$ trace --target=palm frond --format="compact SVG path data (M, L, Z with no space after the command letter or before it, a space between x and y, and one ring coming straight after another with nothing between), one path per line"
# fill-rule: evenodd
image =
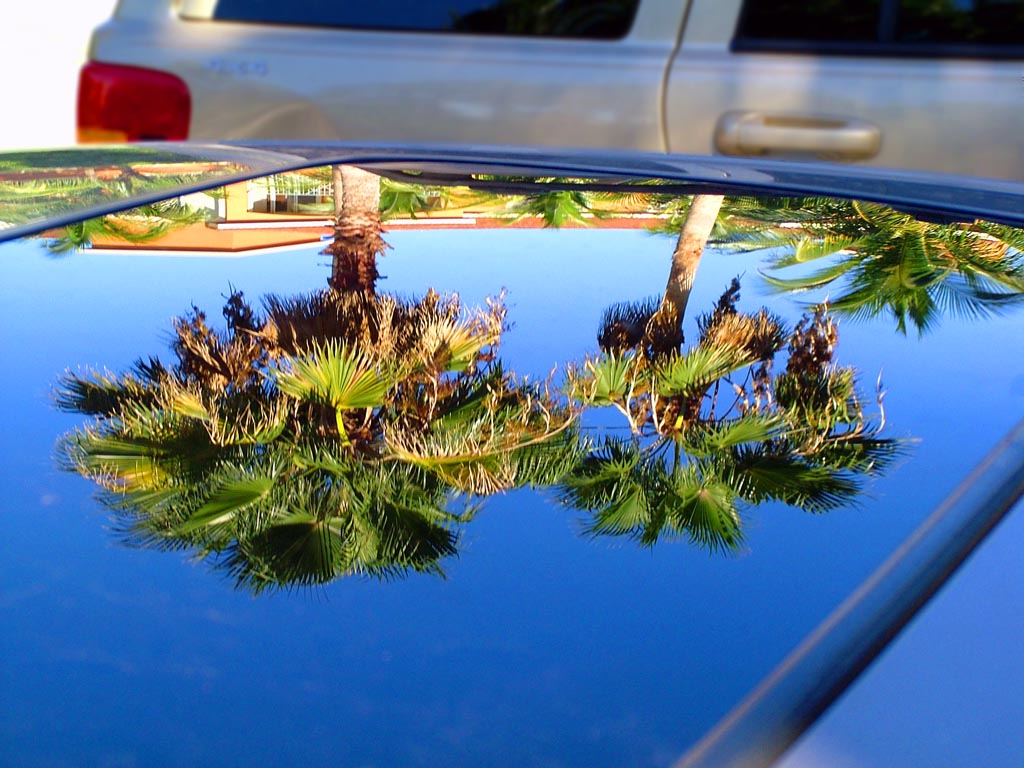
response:
M860 405L857 398L854 372L852 368L833 367L814 372L788 372L781 374L775 379L774 388L782 416L794 431L809 430L815 434L823 434L840 425L855 423L861 418Z
M64 438L58 445L58 453L65 467L91 478L105 488L120 491L150 490L161 489L167 486L169 477L159 460L165 449L158 443L151 440L106 435L91 431L78 431Z
M419 338L419 343L414 354L417 363L428 370L445 371L465 371L477 362L483 349L498 342L502 330L500 325L465 322L445 317L437 320L424 328Z
M620 354L636 348L640 345L651 319L658 311L661 305L661 297L650 297L639 301L616 303L608 306L604 311L598 329L598 344L603 353Z
M633 442L608 438L599 448L591 450L560 483L557 494L562 502L576 509L588 510L609 505L633 486L632 477L643 460L643 456L638 446Z
M791 253L776 258L772 263L772 268L777 269L813 261L845 252L856 251L867 242L865 238L840 235L820 237L803 237L795 244Z
M149 361L138 360L132 371L121 375L108 371L88 371L84 374L66 373L58 380L53 392L53 397L56 407L63 411L80 413L97 416L111 416L130 403L148 406L156 402L159 391L159 383L169 380L170 374L158 360L150 357Z
M762 279L772 288L781 292L802 292L826 286L855 269L858 265L855 260L843 260L835 264L828 266L809 275L795 278L780 278L760 270L758 272Z
M352 548L344 538L346 522L338 519L319 520L305 513L293 513L275 521L257 536L236 542L225 551L221 566L234 576L238 585L247 587L257 594L268 588L284 588L309 587L326 583L347 572L352 565Z
M384 405L388 390L397 382L395 371L376 363L361 352L333 342L328 342L321 346L316 344L308 357L284 357L269 375L281 392L301 402L312 402L327 406L335 410L338 433L347 442L347 433L343 423L343 412L347 410L375 408Z
M483 407L476 419L447 423L445 429L419 433L390 432L385 436L389 454L400 461L434 474L444 482L465 493L480 495L489 495L529 483L536 479L524 474L523 460L530 459L529 470L551 473L551 465L541 454L533 450L547 443L560 444L573 422L573 413L560 411L532 412L532 401L522 400L510 407L502 406L495 410Z
M739 496L750 504L760 504L768 500L776 500L809 512L822 513L850 503L860 494L860 484L857 474L832 467L817 465L801 455L767 444L751 446L742 446L736 449L732 460L718 463L719 474Z
M863 434L849 435L835 435L823 441L810 456L816 464L834 470L839 470L868 477L879 476L909 451L913 441L908 439L882 438L877 436L877 430L872 429Z
M512 201L506 205L506 212L512 216L514 221L529 217L537 217L541 219L545 227L559 228L572 224L587 226L591 223L588 217L600 217L603 213L593 207L589 194L583 190L559 190L528 195Z
M597 358L586 360L580 369L571 374L569 382L571 396L576 400L586 404L600 407L623 402L628 394L635 389L638 372L636 358L632 356L618 356L611 354L604 354Z
M649 529L652 515L647 499L642 487L635 482L623 486L618 494L604 506L596 511L584 530L586 534L592 536L610 535L615 536L630 536L638 539Z
M765 442L773 438L779 431L782 426L782 419L776 415L750 414L739 418L718 421L710 423L702 422L693 425L675 434L675 438L690 456L703 457L721 453L744 444Z
M677 469L667 476L667 491L659 501L666 528L677 535L685 535L690 542L711 552L737 550L743 539L742 522L734 501L734 493L727 484L705 477L699 476L694 465ZM643 536L645 543L653 544L655 539L647 540L650 536Z
M187 522L179 527L178 532L186 535L202 529L219 527L233 522L236 517L250 506L266 498L278 480L272 476L256 476L227 482L215 491Z
M655 378L655 387L661 396L675 396L692 397L702 394L716 381L750 365L756 359L748 350L731 345L700 345L692 348L683 354L674 356L658 368Z
M425 186L381 177L380 212L382 221L397 218L416 218L416 214L445 207L449 198L448 190L444 187Z

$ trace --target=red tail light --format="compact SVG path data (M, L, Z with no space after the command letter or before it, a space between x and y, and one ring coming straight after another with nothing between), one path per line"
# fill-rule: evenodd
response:
M191 97L186 83L175 75L145 68L89 62L82 69L79 82L77 122L79 143L156 140L182 140L187 138L191 109Z

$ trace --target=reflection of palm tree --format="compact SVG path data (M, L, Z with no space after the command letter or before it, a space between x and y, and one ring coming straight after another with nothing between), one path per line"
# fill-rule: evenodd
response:
M268 297L262 318L236 293L226 303L227 333L212 330L199 310L175 321L177 365L169 369L153 359L122 375L67 375L56 395L59 407L96 416L95 424L64 439L61 452L69 467L99 482L129 542L149 546L195 549L253 589L321 583L351 573L394 575L410 570L440 573L440 559L455 553L457 525L470 517L469 499L522 485L547 482L576 455L571 429L574 416L537 385L518 382L492 359L503 327L504 306L496 299L483 311L467 313L456 300L431 293L418 302L332 290L290 300ZM463 510L450 511L461 497Z
M717 220L724 198L719 195L695 195L690 203L685 219L681 227L673 254L670 273L662 304L680 318L684 317L687 304L703 252Z
M403 215L414 216L417 212L430 209L444 204L445 194L437 189L383 179L377 175L353 166L339 165L331 167L331 178L334 191L334 239L323 252L332 256L332 273L329 283L334 290L342 292L357 291L373 295L378 277L377 260L388 247L382 236L382 220Z
M323 252L332 256L331 287L338 291L359 291L373 295L378 274L376 260L388 248L381 234L380 199L380 177L351 165L333 166L332 173L335 203L335 227L334 240Z
M930 223L878 204L811 200L790 209L789 216L800 228L771 231L766 238L751 238L745 246L787 246L787 253L773 261L772 271L828 258L828 265L804 277L784 278L770 274L763 275L772 287L786 291L804 291L827 287L834 289L828 305L837 312L857 317L871 317L888 311L895 317L898 329L905 333L909 322L921 333L929 329L943 310L967 317L984 316L1024 302L1024 238L1017 229L978 221L970 225Z
M5 181L0 181L0 221L7 225L18 225L37 219L44 219L47 214L62 213L75 209L75 205L81 205L81 201L98 198L104 193L104 183L94 177L83 177Z
M748 199L729 200L727 221L718 221L726 198L718 195L694 195L690 200L667 199L651 193L650 204L673 213L670 228L678 233L665 293L660 301L619 305L607 309L598 334L602 355L570 373L570 393L583 406L615 406L627 418L633 440L610 439L592 449L579 467L562 480L562 497L571 505L594 514L588 530L595 534L631 535L651 545L663 535L686 535L695 543L709 548L735 548L742 538L739 504L756 504L773 499L813 511L825 511L853 498L865 478L881 470L898 450L898 443L877 436L882 426L867 424L853 386L853 369L830 367L836 327L823 311L804 320L789 339L790 356L786 373L772 377L771 362L788 338L779 321L763 310L755 316L739 314L734 308L739 287L735 281L713 313L699 320L699 343L683 352L682 321L704 249L714 233L722 242L741 242L756 236L766 227L757 215L764 213ZM593 203L589 197L572 197L571 192L531 195L519 207L544 218L546 226L580 219ZM789 214L771 211L761 217L773 225L787 222ZM604 200L624 198L614 192L601 196ZM731 406L721 407L720 401L734 398Z
M649 546L665 535L683 536L708 549L736 548L742 539L740 507L775 499L810 511L826 511L855 497L865 477L881 471L898 449L894 441L877 437L882 425L869 425L854 386L854 370L832 366L836 327L823 311L803 320L788 338L789 356L785 373L772 377L771 363L788 339L779 321L764 311L749 316L734 309L739 287L735 280L712 313L699 318L700 339L684 352L677 321L659 325L666 317L665 304L621 305L608 310L600 333L603 353L575 370L570 377L571 396L585 405L615 407L626 417L633 439L610 439L592 449L579 468L561 484L566 502L593 515L587 529L593 534L628 535ZM622 331L624 327L643 328L639 335Z

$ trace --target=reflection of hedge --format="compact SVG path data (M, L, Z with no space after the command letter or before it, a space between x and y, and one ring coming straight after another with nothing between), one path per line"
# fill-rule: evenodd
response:
M88 168L98 168L120 166L129 166L136 163L178 163L197 162L194 156L143 147L106 147L102 148L42 150L34 151L5 152L0 155L0 171L19 170Z

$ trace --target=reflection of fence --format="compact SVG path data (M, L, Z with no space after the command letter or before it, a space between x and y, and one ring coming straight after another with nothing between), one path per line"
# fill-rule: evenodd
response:
M248 182L248 210L256 212L279 213L297 213L318 214L331 213L333 209L333 184L321 176L291 173L275 175Z

